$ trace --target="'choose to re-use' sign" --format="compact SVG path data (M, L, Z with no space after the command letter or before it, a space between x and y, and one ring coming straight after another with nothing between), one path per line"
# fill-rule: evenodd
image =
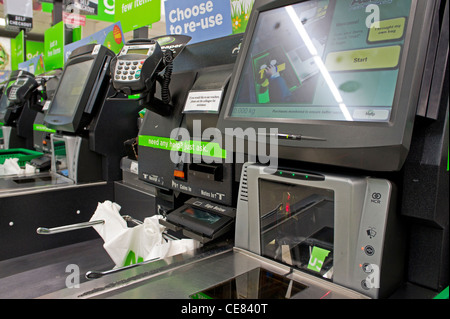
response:
M186 0L182 1L174 0L165 1L166 27L167 34L182 34L192 36L191 44L229 35L232 33L231 16L231 9L229 1L197 0Z

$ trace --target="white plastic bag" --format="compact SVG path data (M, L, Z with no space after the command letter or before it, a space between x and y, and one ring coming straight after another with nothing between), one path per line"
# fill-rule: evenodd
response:
M94 228L99 234L103 239L105 243L110 241L123 231L127 229L127 224L125 220L121 217L120 213L121 206L108 200L103 203L99 203L95 212L89 221L94 221L103 220L105 224L93 226Z
M26 163L25 169L21 168L18 163L19 159L17 158L6 158L3 164L0 164L0 175L30 175L36 173L36 168L30 164Z
M18 164L18 158L7 158L2 165L4 175L8 175L19 174L21 171L21 169L19 165Z
M127 227L126 223L119 213L121 207L116 203L107 201L102 204L99 203L96 211L90 221L99 220L104 220L105 224L93 226L105 242L103 246L116 265L116 267L121 267L157 258L161 259L179 254L196 248L200 246L199 242L191 239L187 239L166 241L162 235L166 228L159 224L159 220L162 216L156 215L145 219L143 224L133 227Z

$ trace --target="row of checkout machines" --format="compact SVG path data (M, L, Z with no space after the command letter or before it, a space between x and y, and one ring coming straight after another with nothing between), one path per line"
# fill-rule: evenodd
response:
M448 1L395 0L376 4L379 11L367 10L368 1L336 0L312 1L256 0L246 33L189 45L189 36L175 35L129 41L117 56L102 45L92 44L75 49L60 73L36 77L23 71L13 72L1 101L12 121L3 119L4 144L9 129L10 149L23 130L21 119L33 112L26 124L35 128L24 147L44 152L32 165L40 165L49 158L48 168L32 175L2 177L0 186L1 236L0 256L2 260L94 238L97 234L88 228L46 236L35 233L38 226L56 227L88 221L99 201L116 200L126 212L139 219L161 214L160 223L179 238L191 238L210 248L206 255L150 271L147 263L82 284L80 289L64 289L45 296L52 298L341 298L409 298L422 289L437 293L448 286L448 152L448 35ZM372 20L374 11L381 15Z

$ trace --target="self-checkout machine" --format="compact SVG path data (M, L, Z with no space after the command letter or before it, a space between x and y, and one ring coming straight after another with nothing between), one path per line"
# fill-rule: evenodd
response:
M138 137L138 158L135 168L140 184L149 185L155 190L156 208L155 212L167 217L160 221L164 226L176 232L179 231L188 237L206 243L231 231L235 216L234 207L236 199L236 190L233 195L233 184L237 185L233 163L228 164L223 161L225 154L224 150L220 148L221 142L211 143L211 136L202 139L201 127L216 127L221 100L227 86L237 54L232 49L238 49L242 36L233 36L184 47L191 37L176 35L169 35L147 40L134 40L127 43L122 54L118 56L118 63L112 64L113 70L117 75L113 83L116 89L127 94L140 93L140 104L147 109ZM134 61L144 61L140 75L142 83L117 73L122 72L120 62L133 65ZM151 53L140 57L134 55L141 53L135 50L148 50L152 48ZM214 148L204 149L214 144ZM129 183L138 187L138 183Z
M45 118L44 108L46 104L51 103L62 75L62 69L56 69L44 73L37 76L38 81L40 84L36 91L36 99L31 107L37 112L36 117L33 123L33 148L38 151L44 153L44 156L38 160L33 161L32 163L38 170L45 170L50 168L51 164L51 152L50 133L56 133L56 131L48 128L44 124L44 116ZM63 148L60 152L64 152Z
M144 187L151 187L156 201L154 212L163 216L160 223L179 238L191 238L200 242L202 246L200 250L188 252L185 256L176 256L179 260L191 261L231 248L234 235L235 210L239 177L236 173L232 157L232 152L227 154L221 147L223 141L203 133L201 128L214 128L217 124L221 103L230 79L242 39L242 35L235 35L185 46L191 38L181 35L169 35L150 39L140 39L132 40L124 46L123 51L111 65L114 76L113 86L119 91L128 94L140 93L140 104L147 109L138 136L137 160L133 164L139 180L124 174L124 180L120 182L135 192L142 192ZM88 291L92 287L100 287L104 284L113 284L119 278L126 278L127 270L121 270L120 274L115 272L84 285L82 290ZM130 74L122 75L128 60L130 71L135 62L142 67L138 77L129 79ZM145 263L132 270L133 274L158 265ZM166 265L151 271L160 272L174 264ZM231 156L229 163L224 162L227 156ZM145 210L150 213L148 206Z
M1 149L5 150L9 149L18 148L33 149L32 132L32 124L36 116L36 112L29 107L29 99L31 94L38 85L35 78L34 74L21 70L16 70L11 73L8 82L7 87L4 91L1 98L0 115L0 119L3 137L2 142ZM15 101L10 101L9 95Z
M79 48L73 51L66 64L53 99L44 105L44 126L55 131L49 135L52 155L51 169L43 175L26 176L18 177L13 180L2 179L2 183L10 183L1 194L2 220L2 236L8 239L2 247L1 260L87 240L99 238L94 229L82 229L76 232L59 233L52 236L44 236L35 232L40 227L51 228L87 222L96 210L98 203L114 199L113 181L121 179L120 160L125 153L123 142L137 134L137 103L122 96L111 98L115 93L110 86L110 63L115 54L101 45L91 44ZM32 215L24 213L33 211Z
M446 71L432 75L423 73L425 64L432 69L437 65L436 55L446 62L448 52L448 30L438 17L448 15L447 2L427 4L417 1L400 1L372 6L352 1L318 2L313 1L276 3L262 0L258 5L249 32L253 36L243 44L243 54L237 63L236 77L232 79L219 126L223 130L230 128L255 129L260 135L245 137L246 142L257 143L262 133L278 145L278 166L247 165L243 171L239 197L236 234L247 234L236 238L236 246L290 266L373 298L414 296L411 283L419 283L438 292L448 284L448 262L445 239L448 235L448 205L437 201L448 188L448 174L445 170L445 149L449 147L447 133L448 93L444 87ZM436 149L429 153L436 179L429 183L434 187L429 199L434 203L421 212L413 206L423 206L423 200L413 196L409 189L416 183L405 178L425 170L422 143L431 143L431 137L418 134L436 127ZM423 233L440 235L431 252L435 277L425 285L424 265L416 255L426 247L416 241L422 227ZM419 104L419 94L428 96L433 89L437 100L425 99L425 105L439 113L440 120L426 123L416 116ZM443 49L433 52L428 43ZM427 227L431 220L440 226ZM424 211L434 212L429 220ZM430 38L432 25L437 33ZM427 86L423 78L435 84ZM237 135L236 143L243 139ZM208 291L215 294L220 289ZM374 14L381 14L372 21ZM410 220L413 211L417 214Z
M96 287L88 286L78 296L66 290L53 296L67 297L150 298L367 298L412 297L426 285L433 292L446 285L448 270L448 204L439 201L448 190L448 174L445 170L445 150L448 146L448 94L444 85L447 78L448 34L436 18L448 15L447 2L404 1L400 0L368 7L366 3L346 1L256 1L245 37L222 106L217 127L237 145L262 147L266 156L270 146L277 145L278 157L271 153L269 164L251 163L243 164L236 209L235 243L233 249L157 273L147 272L144 265L141 274L130 278L116 289L114 284L99 281ZM417 118L419 95L424 99L425 110L434 110L437 120ZM425 191L432 193L426 201L432 207L421 211L423 200L416 194ZM436 176L421 183L421 173L428 170ZM426 256L432 256L431 269L424 270ZM433 71L424 78L424 65ZM372 20L372 14L380 12L380 19ZM434 89L438 94L437 102L431 94ZM432 26L438 32L430 38ZM425 248L432 240L433 248ZM237 127L247 134L238 134ZM437 280L429 280L431 273ZM428 235L430 239L419 241Z
M3 159L10 157L19 156L19 161L22 165L26 162L34 166L37 172L48 170L50 166L51 155L49 131L43 124L44 114L42 110L45 104L52 99L61 75L62 71L57 69L35 76L27 72L19 72L17 78L6 91L8 104L2 113L3 120L6 124L10 123L10 126L2 126L6 137L3 141L3 148L0 152Z

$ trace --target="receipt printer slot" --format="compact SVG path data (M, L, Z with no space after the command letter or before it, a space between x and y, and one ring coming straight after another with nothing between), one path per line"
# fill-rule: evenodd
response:
M219 182L223 181L223 165L217 164L194 163L189 166L189 176L205 179L212 181L219 181Z

